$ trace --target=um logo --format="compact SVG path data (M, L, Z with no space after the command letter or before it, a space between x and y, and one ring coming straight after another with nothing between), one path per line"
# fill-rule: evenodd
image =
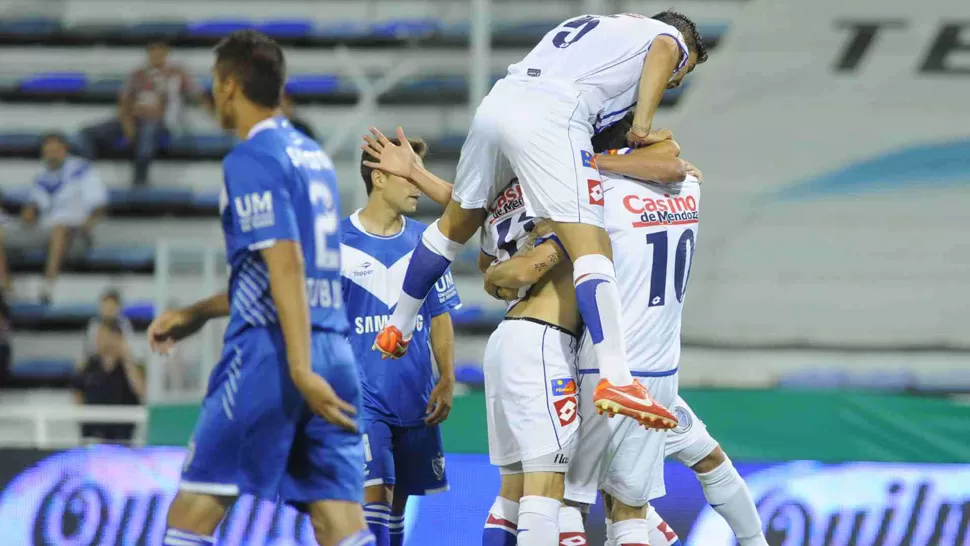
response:
M275 221L272 194L269 190L264 192L254 192L234 199L234 204L240 227L243 232L248 232L254 229L271 226Z

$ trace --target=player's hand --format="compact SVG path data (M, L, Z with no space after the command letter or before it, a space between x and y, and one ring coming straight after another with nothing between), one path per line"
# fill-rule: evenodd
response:
M149 345L153 352L163 355L168 355L175 343L197 331L201 326L192 314L188 310L178 309L174 310L167 310L153 320L149 326L147 333Z
M628 142L635 147L640 147L649 145L672 139L673 136L671 131L667 129L653 130L645 133L631 128L626 137Z
M492 297L496 299L503 299L500 294L501 288L485 279L483 287L486 292Z
M357 432L357 427L353 417L357 412L356 408L351 404L341 399L335 392L332 387L323 377L309 371L294 378L294 382L307 404L314 413L327 421L340 427L353 432Z
M446 420L450 413L453 404L454 390L454 378L440 378L430 395L428 405L426 409L427 416L425 420L426 424L430 426L437 425Z
M363 165L391 174L407 178L411 177L417 157L402 128L398 126L396 130L399 145L392 142L376 128L371 127L369 131L373 134L363 136L365 143L360 149L377 161L362 161Z
M537 237L542 237L554 232L555 225L554 221L543 219L535 223L531 233L534 233Z
M685 165L687 174L696 178L697 178L698 182L703 182L703 173L694 165L688 161L684 160Z
M512 301L520 298L520 290L516 289L503 287L498 287L497 294L498 298L507 301Z

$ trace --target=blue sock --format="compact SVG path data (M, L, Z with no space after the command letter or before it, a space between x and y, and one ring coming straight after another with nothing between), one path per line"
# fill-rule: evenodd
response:
M390 546L390 531L389 527L390 507L387 503L368 503L364 505L364 511L365 519L369 528L375 539L374 543L378 546Z
M167 528L162 544L165 546L210 546L215 545L215 541L214 537L200 535L172 528Z
M604 255L585 255L575 260L573 266L574 283L578 307L591 338L601 377L605 378L613 385L630 385L633 380L626 359L626 351L620 298L613 263Z
M432 288L442 276L460 251L462 244L448 239L438 230L437 220L427 228L420 242L414 250L406 272L398 302L388 323L398 328L406 339L412 335L419 309Z
M482 541L482 546L516 546L517 540L517 528L519 503L497 496L490 510L483 530Z
M370 531L365 529L345 538L339 542L336 546L378 546L375 537Z
M403 546L404 542L404 514L397 515L391 514L389 521L390 535L390 546Z

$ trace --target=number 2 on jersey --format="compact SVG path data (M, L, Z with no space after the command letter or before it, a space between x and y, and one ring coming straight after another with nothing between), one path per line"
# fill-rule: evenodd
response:
M567 29L557 33L552 40L554 46L558 48L565 48L580 40L585 35L596 27L600 23L598 18L591 16L586 16L563 23L561 26Z
M663 306L665 302L667 279L668 241L668 231L651 233L646 236L647 244L653 247L653 254L649 298L649 307ZM695 248L695 236L693 230L687 228L678 240L674 258L674 285L675 295L679 303L683 302L689 277L690 266L692 265Z
M309 186L310 201L314 209L315 267L320 270L339 270L340 258L339 248L329 248L328 239L338 233L339 221L334 205L333 195L327 184L321 181L312 181Z

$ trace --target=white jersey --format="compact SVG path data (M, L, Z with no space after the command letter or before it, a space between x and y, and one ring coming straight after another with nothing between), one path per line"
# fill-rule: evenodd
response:
M615 15L587 15L567 20L546 34L536 47L520 62L510 66L508 72L510 77L550 81L571 86L581 93L581 100L586 107L594 130L610 125L618 120L636 104L640 79L647 52L658 36L666 35L675 39L681 48L682 57L677 70L687 62L688 52L683 36L675 27L638 14L619 14Z
M46 230L58 224L77 227L83 224L94 210L105 205L108 199L107 193L100 179L95 172L90 162L76 157L68 157L59 170L52 171L45 168L35 179L27 199L38 207L41 226Z
M700 186L696 178L689 177L682 183L663 185L637 181L603 172L605 223L613 249L615 270L623 309L626 345L632 371L664 372L677 368L679 363L682 311L696 243L699 215Z
M527 213L522 189L517 178L513 178L508 184L488 206L486 219L481 230L480 249L497 263L506 261L527 246L528 240L535 224L534 219ZM521 300L517 299L508 302L509 309ZM523 298L528 288L526 288L519 291Z

